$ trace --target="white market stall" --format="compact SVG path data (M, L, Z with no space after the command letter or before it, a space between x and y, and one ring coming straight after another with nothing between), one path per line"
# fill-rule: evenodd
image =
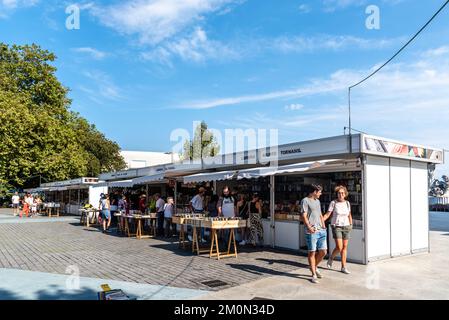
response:
M90 195L91 194L90 189L98 183L98 178L86 177L81 177L81 178L69 180L47 183L43 183L40 188L45 195L46 199L46 202L52 202L60 204L61 211L67 214L79 215L79 209L85 204L89 203Z
M227 165L219 164L216 169L225 169L225 171L214 171L214 165L207 165L209 171L184 177L184 182L195 182L214 181L219 185L218 190L225 185L239 189L239 182L243 181L257 192L262 184L266 184L270 194L266 196L269 208L268 216L263 222L265 244L270 246L302 251L306 250L303 227L299 220L297 204L305 195L302 191L305 184L318 183L323 184L324 190L321 200L324 213L334 196L333 188L338 184L343 184L348 187L354 220L354 227L348 253L348 260L365 264L380 259L406 255L429 250L428 179L428 168L444 162L442 150L375 137L362 134L352 135L352 144L347 135L278 146L276 153L271 150L269 156L265 155L264 159L276 160L277 166L272 167L242 168L249 163L236 162L238 156L234 155L234 163ZM256 150L257 159L264 157L264 150ZM329 232L329 246L333 249L332 233ZM257 166L259 160L249 165Z

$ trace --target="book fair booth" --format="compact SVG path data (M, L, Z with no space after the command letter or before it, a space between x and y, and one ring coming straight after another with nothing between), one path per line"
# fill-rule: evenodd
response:
M34 194L39 195L42 197L45 207L53 211L59 215L59 213L72 214L79 214L79 209L89 202L92 191L91 193L91 188L98 183L98 178L85 177L75 179L41 184L39 188L27 190L24 190Z
M224 186L228 186L234 195L248 199L256 192L262 200L263 241L265 246L307 253L304 228L300 218L300 202L306 195L306 185L319 184L324 188L320 200L323 213L327 211L330 202L336 198L334 190L337 185L344 185L348 188L353 221L353 228L348 249L348 261L365 264L376 260L429 251L428 172L445 161L443 150L362 134L331 137L282 145L272 148L266 148L217 156L192 163L186 162L103 174L99 176L100 182L89 187L89 198L92 205L97 206L100 193L110 193L117 188L148 196L157 192L165 196L174 196L177 215L190 212L188 204L200 186L206 188L205 201L213 194L221 195ZM334 244L329 225L328 246L332 251Z

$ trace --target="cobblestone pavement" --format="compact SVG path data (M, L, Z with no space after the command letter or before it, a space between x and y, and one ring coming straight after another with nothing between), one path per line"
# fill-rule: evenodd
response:
M193 255L190 250L179 249L177 242L152 239L137 240L137 239L121 237L114 234L102 234L97 228L86 228L75 221L55 220L50 222L32 223L0 223L0 268L28 270L59 274L66 274L68 266L77 266L80 270L80 276L174 287L208 290L219 290L239 285L273 275L283 276L298 268L305 267L306 259L293 253L245 248L239 252L238 258L228 258L220 260L211 259L206 255L199 256ZM213 280L222 280L228 285L212 288L201 283Z

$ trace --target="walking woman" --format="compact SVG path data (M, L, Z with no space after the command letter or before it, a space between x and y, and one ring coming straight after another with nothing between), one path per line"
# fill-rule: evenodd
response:
M111 217L110 206L109 195L107 195L101 194L99 209L100 211L101 209L102 221L103 229L103 233L106 233L110 226L111 222ZM107 219L107 224L106 222Z
M332 201L329 206L328 212L325 214L324 219L327 220L331 215L332 217L331 224L333 237L335 241L335 248L330 256L327 264L328 268L332 268L333 261L339 253L341 256L341 273L350 274L346 266L347 252L348 245L352 228L352 223L351 207L350 202L346 200L349 194L345 186L340 185L335 188L335 191L337 195L337 200Z
M250 232L248 242L252 244L253 246L257 246L258 244L263 245L263 228L261 219L262 213L262 205L258 194L255 193L249 205Z

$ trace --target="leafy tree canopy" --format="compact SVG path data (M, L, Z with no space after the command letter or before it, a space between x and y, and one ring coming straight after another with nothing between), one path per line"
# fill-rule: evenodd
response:
M102 172L123 169L125 165L118 144L108 139L84 118L70 110L71 101L68 97L68 89L62 85L55 75L56 69L52 64L56 59L55 55L41 48L37 45L10 46L0 43L0 185L2 189L26 187L29 177L39 175L48 181L71 179L83 176L96 176Z
M182 158L187 160L195 160L207 157L212 157L218 155L220 149L219 145L216 140L216 139L211 130L209 130L207 124L203 121L196 127L193 140L185 141L183 151Z

